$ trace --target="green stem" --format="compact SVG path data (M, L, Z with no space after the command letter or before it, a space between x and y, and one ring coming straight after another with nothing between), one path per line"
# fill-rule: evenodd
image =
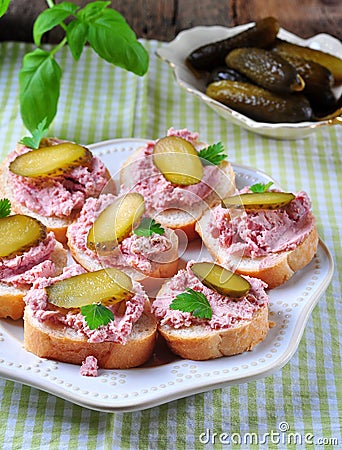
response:
M60 43L50 51L50 55L52 56L62 48L67 42L67 38L65 36Z
M62 48L67 42L67 38L65 36L62 41L55 47L50 51L50 55L52 56ZM51 8L55 6L54 1L52 0L46 0L46 2L49 8ZM61 24L61 25L64 30L66 30L65 23Z

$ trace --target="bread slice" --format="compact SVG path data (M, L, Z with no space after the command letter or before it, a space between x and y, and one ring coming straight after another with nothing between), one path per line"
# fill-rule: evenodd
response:
M90 228L97 216L94 214L93 207L98 208L105 196L100 196L100 199L90 199L86 202L78 220L67 229L67 245L74 260L88 271L93 271L108 267L115 266L120 268L130 275L135 281L141 281L147 277L158 278L165 278L173 276L177 270L178 266L178 237L174 231L166 229L164 234L169 240L171 244L170 248L165 251L156 252L148 261L149 264L142 270L138 263L139 261L139 254L131 253L128 259L121 255L121 246L117 247L113 250L112 255L104 256L98 255L96 251L87 250L86 243L87 236ZM122 245L129 242L123 239Z
M224 356L230 356L252 350L256 345L264 340L269 328L268 313L268 309L266 306L254 314L252 320L243 322L232 328L221 330L212 330L208 331L204 326L197 325L175 329L167 325L158 325L158 332L163 336L172 351L183 358L200 361L218 358Z
M167 278L174 275L178 268L178 245L175 241L178 237L173 233L172 255L169 251L167 262L152 263L152 271L148 273L144 273L131 266L120 267L124 271L136 281L141 281L148 277L155 278ZM90 256L84 252L81 251L73 244L67 230L68 246L73 259L85 269L90 272L102 269L104 266L98 259Z
M268 306L264 305L254 313L250 320L244 320L229 328L215 330L210 328L205 325L197 324L175 328L167 324L158 324L158 330L165 340L170 349L176 354L184 358L192 360L206 360L239 354L253 349L256 345L264 340L269 329L268 310ZM165 283L156 297L166 295L167 291L167 284Z
M30 287L15 287L0 281L0 318L10 318L14 320L22 318L24 312L25 304L23 299ZM56 268L55 276L61 274L67 263L67 252L61 243L56 242L56 247L50 258L54 263Z
M218 167L220 168L219 175L219 180L212 193L204 200L190 205L179 205L179 208L168 208L163 211L154 210L149 211L149 215L164 226L173 229L181 230L186 234L188 239L192 240L199 237L195 229L195 225L205 210L219 203L225 197L235 192L235 174L231 165L228 161L223 161ZM142 157L143 147L139 148L125 161L120 170L120 182L125 188L134 190L134 186L138 180L137 175L134 171L134 162Z
M39 220L47 227L47 231L53 231L57 240L63 244L66 244L66 232L69 225L75 221L79 213L79 210L75 210L67 217L62 217L52 216L50 217L44 216L31 210L25 206L15 201L14 193L8 176L9 172L8 166L9 164L9 158L6 158L0 166L0 198L6 198L10 201L12 213L23 214L33 217ZM116 191L115 183L111 179L111 175L107 169L106 176L108 179L108 184L105 190L114 194Z
M211 211L206 211L196 225L196 230L201 237L203 242L214 260L216 262L240 274L258 278L267 283L269 289L279 286L292 277L294 273L301 269L311 262L317 250L318 242L318 235L316 225L314 225L311 231L301 243L294 249L289 251L285 251L268 256L255 258L227 255L226 249L221 247L218 238L213 237L210 231L210 223Z
M157 325L153 315L146 309L140 318L134 325L126 344L122 344L111 342L101 342L97 343L89 342L86 337L80 335L75 331L65 325L59 324L53 326L44 322L38 321L33 315L32 308L26 307L24 314L24 348L38 356L63 362L81 365L87 356L93 356L97 359L99 368L112 369L126 369L138 366L144 363L151 357L155 345Z

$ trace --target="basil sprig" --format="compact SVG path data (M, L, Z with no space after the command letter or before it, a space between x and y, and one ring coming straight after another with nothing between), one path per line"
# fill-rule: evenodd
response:
M111 1L94 1L81 8L71 2L65 2L55 5L52 0L47 0L49 9L43 11L36 19L33 30L33 36L35 44L40 47L43 35L58 25L64 30L65 34L61 42L49 51L42 48L38 48L24 56L22 66L19 73L20 95L20 105L22 120L29 131L33 132L46 116L46 128L50 125L56 114L60 90L62 71L55 57L56 52L68 43L73 59L78 60L82 53L84 46L88 43L100 57L110 63L140 76L147 72L149 61L148 53L138 41L135 34L121 14L113 9L109 8Z

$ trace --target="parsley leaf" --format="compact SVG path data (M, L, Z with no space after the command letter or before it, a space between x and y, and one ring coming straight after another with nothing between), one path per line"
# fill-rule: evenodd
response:
M202 162L204 165L208 165L210 163L215 165L219 165L226 157L227 159L227 154L224 153L224 148L223 143L219 142L217 143L209 146L199 151L199 157L202 158Z
M163 235L165 231L161 226L159 223L155 222L155 220L150 218L143 218L140 223L138 227L134 230L134 234L138 236L143 236L147 237L152 235L154 233L161 235Z
M3 218L9 216L11 212L11 206L10 201L6 198L4 198L0 200L0 218Z
M43 137L47 134L48 129L46 126L47 118L45 117L37 126L37 127L32 133L32 137L25 137L19 142L22 144L30 148L34 149L38 149L41 141Z
M266 183L257 183L253 185L249 188L253 193L262 193L267 191L273 183L271 180L270 182Z
M179 310L185 312L191 312L194 317L206 319L211 319L212 315L212 310L210 305L206 297L203 293L196 291L190 288L186 288L186 292L180 294L176 296L173 300L170 305L170 309L175 310Z
M114 319L114 315L112 311L103 305L99 303L99 304L94 303L89 305L83 306L80 308L82 316L84 316L89 328L93 330L98 328L102 325L107 325L110 321Z

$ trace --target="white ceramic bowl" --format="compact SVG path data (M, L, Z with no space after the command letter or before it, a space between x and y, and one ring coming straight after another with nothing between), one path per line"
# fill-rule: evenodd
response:
M183 31L173 40L157 50L157 56L170 65L173 70L175 78L179 85L197 97L224 118L235 124L255 133L277 139L297 139L307 137L319 128L342 123L341 117L336 119L314 122L286 123L264 123L255 121L209 97L205 93L205 83L203 79L197 77L187 66L185 62L186 57L195 49L205 44L223 39L243 31L252 25L252 23L230 28L220 26L196 27ZM281 28L278 34L279 38L297 44L306 46L324 51L342 58L342 44L338 39L326 34L319 34L309 39L305 40ZM336 89L337 96L341 95L342 87Z

